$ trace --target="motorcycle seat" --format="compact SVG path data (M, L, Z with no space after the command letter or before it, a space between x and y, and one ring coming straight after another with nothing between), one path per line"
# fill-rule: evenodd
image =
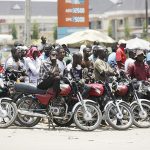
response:
M21 92L29 94L46 94L46 90L42 90L36 87L35 85L27 83L16 83L14 86L15 91L17 92Z

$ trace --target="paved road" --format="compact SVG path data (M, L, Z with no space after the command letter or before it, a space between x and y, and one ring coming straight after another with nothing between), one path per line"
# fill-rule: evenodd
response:
M39 125L33 128L26 128L12 127L8 129L0 129L0 150L55 150L103 150L101 149L110 150L150 150L150 129L139 129L134 127L129 130L125 131L117 131L107 127L95 130L96 131L90 132L85 132L75 128L76 127L66 128L57 128L54 130L52 129L48 130L47 126Z

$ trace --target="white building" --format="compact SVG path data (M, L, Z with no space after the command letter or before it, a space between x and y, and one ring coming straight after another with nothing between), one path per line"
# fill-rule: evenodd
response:
M119 38L124 37L124 32L125 22L129 23L128 24L129 29L131 30L130 34L132 35L136 34L140 35L142 33L143 25L145 18L145 0L122 0L122 4L119 6L113 3L112 1L108 0L90 0L89 11L90 22L89 23L90 28L102 31L106 33L108 33L108 31L109 25L112 29L112 35L113 37L118 39ZM18 39L23 40L24 38L24 30L25 18L24 14L25 10L25 2L23 1L15 1L3 0L5 1L0 1L0 34L11 34L11 25L14 24L17 26ZM40 35L46 34L48 37L52 39L52 33L53 29L57 24L57 2L45 2L41 0L41 2L34 2L36 1L31 2L31 21L32 23L37 22L39 25L39 29ZM149 14L148 20L149 28L150 26L150 0L148 0L148 16Z

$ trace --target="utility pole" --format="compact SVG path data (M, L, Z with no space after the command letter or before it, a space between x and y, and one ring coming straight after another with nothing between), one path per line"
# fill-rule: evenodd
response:
M24 39L25 45L29 46L31 42L31 34L30 36L31 30L31 0L25 0L25 41Z
M146 27L145 32L146 30L146 37L148 34L148 0L145 0L145 15Z

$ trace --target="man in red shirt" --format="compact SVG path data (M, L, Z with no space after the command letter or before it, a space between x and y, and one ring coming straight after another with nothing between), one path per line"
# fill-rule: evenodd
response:
M124 64L126 60L126 55L124 50L126 46L126 41L122 39L123 40L119 40L118 45L119 45L117 50L116 51L116 59L117 65L119 69L124 68Z
M149 80L150 75L149 66L144 62L145 56L144 52L141 50L137 50L135 57L135 62L131 64L129 64L127 71L127 75L129 75L132 79L135 78L139 81L144 80L146 81Z

